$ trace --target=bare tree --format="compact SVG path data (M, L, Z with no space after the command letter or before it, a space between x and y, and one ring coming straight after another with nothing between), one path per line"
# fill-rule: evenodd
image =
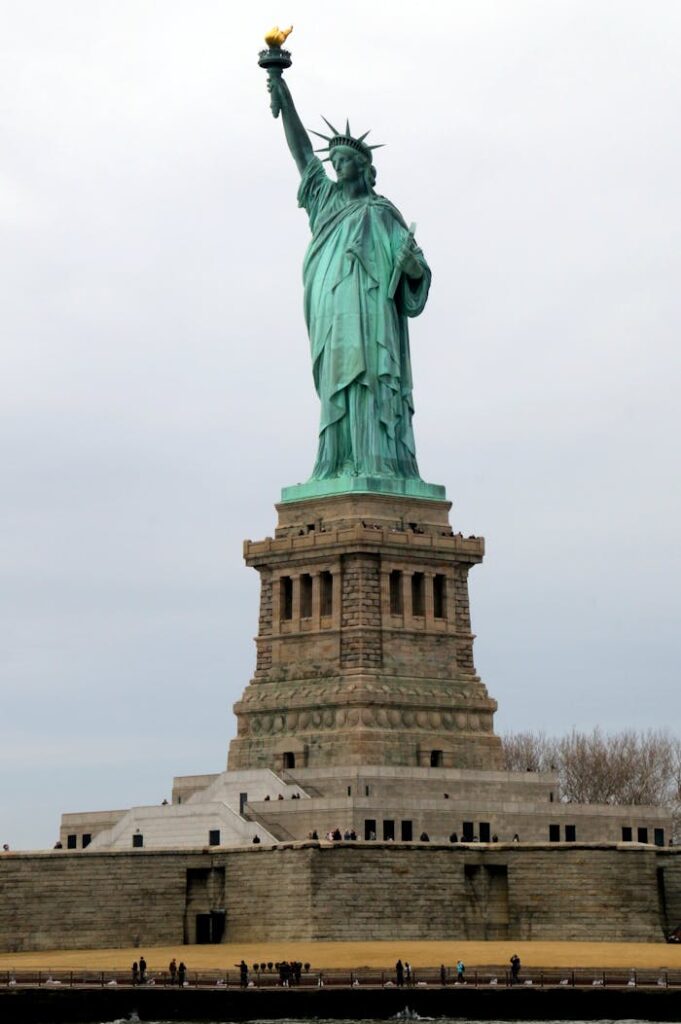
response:
M673 808L681 808L681 740L663 731L639 732L631 729L607 735L597 728L588 734L573 729L566 737L549 738L542 732L524 732L502 736L505 764L507 770L559 771L561 800L582 803L657 805Z
M525 771L542 772L554 770L557 764L556 753L556 741L548 739L543 732L533 732L529 731L502 735L502 745L505 769L509 771Z

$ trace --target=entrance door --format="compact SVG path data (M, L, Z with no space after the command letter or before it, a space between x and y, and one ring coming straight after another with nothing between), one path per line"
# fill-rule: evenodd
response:
M196 944L211 944L221 943L225 932L225 924L226 916L224 911L213 911L209 913L201 913L196 915Z
M211 913L202 913L196 915L196 944L207 944L211 942L211 935L212 931L211 924Z
M224 910L212 911L210 915L211 921L211 943L218 944L222 942L225 930L226 915Z

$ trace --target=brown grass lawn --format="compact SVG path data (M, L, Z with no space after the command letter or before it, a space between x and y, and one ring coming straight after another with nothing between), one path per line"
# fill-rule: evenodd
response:
M460 957L469 969L491 965L507 965L511 954L517 953L526 967L608 967L666 969L681 969L681 946L662 943L518 942L408 942L386 941L381 942L284 942L126 948L122 949L66 950L19 953L0 953L0 970L61 970L80 969L84 970L127 969L143 952L151 972L166 970L170 959L184 960L190 971L203 969L232 970L242 957L249 964L287 959L310 963L313 969L374 967L391 968L399 957L410 962L416 967L453 966Z

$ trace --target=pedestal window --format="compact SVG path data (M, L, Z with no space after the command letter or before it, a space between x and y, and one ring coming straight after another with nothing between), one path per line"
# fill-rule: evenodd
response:
M310 618L312 615L312 576L306 573L300 576L300 612L301 618Z
M330 617L333 613L333 577L331 572L327 571L323 571L320 575L320 604L322 617Z
M417 572L412 574L411 583L412 609L412 615L415 617L423 617L425 613L425 577L423 572Z
M435 574L433 581L433 610L434 618L439 619L446 619L447 615L446 600L447 596L446 587L447 582L446 577L442 574Z
M393 615L403 615L403 573L397 569L390 572L389 578L390 612Z

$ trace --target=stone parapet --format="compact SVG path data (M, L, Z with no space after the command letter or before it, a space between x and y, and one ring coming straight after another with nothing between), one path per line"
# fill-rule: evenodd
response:
M423 557L456 554L460 560L472 565L481 562L484 556L484 538L445 534L422 533L368 526L358 523L346 528L264 539L260 541L245 540L243 544L243 556L248 565L257 568L262 564L270 564L274 558L292 562L299 556L304 561L315 555L327 555L350 545L360 551L372 552L379 548L400 556L406 551Z

